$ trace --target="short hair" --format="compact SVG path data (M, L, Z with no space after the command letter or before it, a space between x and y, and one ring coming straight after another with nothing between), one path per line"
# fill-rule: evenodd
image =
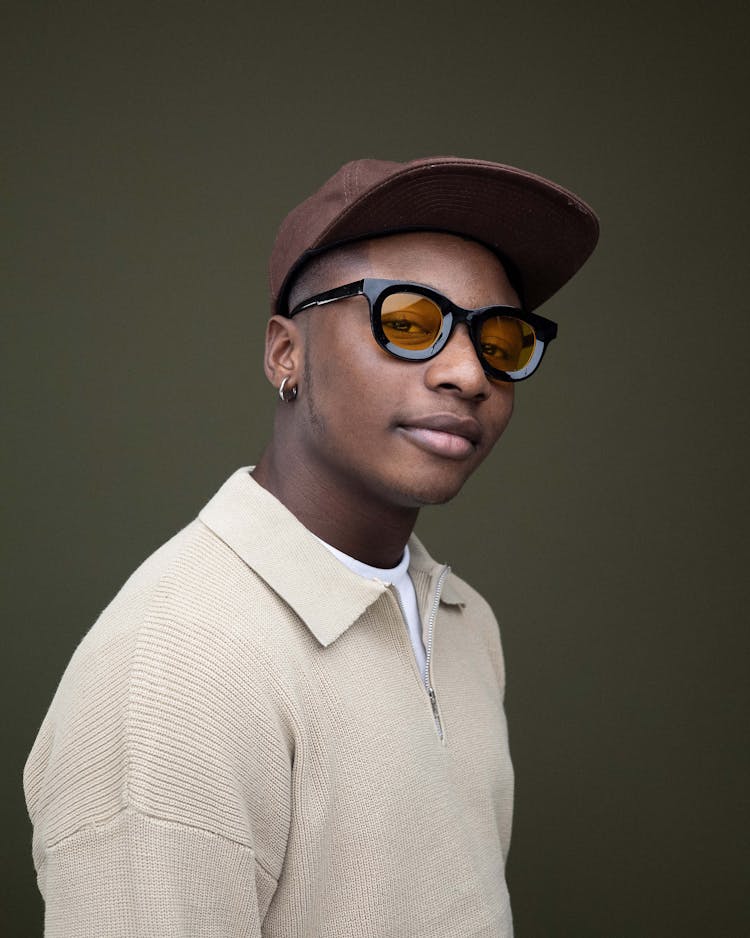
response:
M285 313L300 303L319 293L344 285L347 280L345 269L351 263L367 261L369 243L376 237L386 237L390 234L397 234L402 232L396 231L382 235L350 241L326 250L306 261L295 274L286 292ZM522 308L525 304L523 281L519 271L513 262L498 250L487 245L482 245L492 252L503 267L509 282L517 294ZM463 235L454 235L464 240L481 244L473 239Z
M345 271L349 265L366 260L368 255L367 240L357 240L333 247L311 258L305 262L295 275L287 291L287 312L300 303L319 293L345 284L347 275Z

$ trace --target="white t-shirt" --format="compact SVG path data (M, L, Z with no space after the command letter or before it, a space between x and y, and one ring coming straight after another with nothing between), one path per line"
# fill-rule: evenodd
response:
M412 580L408 572L410 557L408 545L405 547L403 556L399 564L393 568L379 568L371 566L349 556L318 538L323 545L346 566L357 575L395 587L410 639L420 672L424 680L426 669L425 650L422 639L422 629L417 600Z

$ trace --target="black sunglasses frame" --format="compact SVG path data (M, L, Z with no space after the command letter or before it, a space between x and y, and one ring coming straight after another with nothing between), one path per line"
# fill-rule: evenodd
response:
M474 309L466 309L459 307L442 294L428 286L412 282L373 278L365 278L316 295L298 304L286 314L290 319L309 307L324 305L342 299L362 295L368 300L372 333L378 344L392 355L403 360L422 361L435 357L447 344L457 324L466 323L474 348L486 374L498 380L516 382L526 379L539 367L547 345L557 336L557 323L516 307L499 305ZM420 350L404 349L389 340L382 327L381 316L383 302L388 296L401 292L415 293L433 301L441 311L443 318L443 329L434 344L428 348ZM524 368L514 372L506 372L496 369L486 361L482 354L480 336L480 327L483 321L493 316L513 317L531 326L535 336L535 346L530 361Z

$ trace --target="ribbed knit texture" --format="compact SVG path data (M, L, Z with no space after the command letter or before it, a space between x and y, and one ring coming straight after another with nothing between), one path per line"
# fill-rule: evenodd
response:
M503 709L504 671L497 624L483 599L451 573L445 583L436 619L432 673L443 731L440 738L395 595L381 584L367 582L342 566L278 501L256 484L245 468L233 475L195 521L160 549L133 575L80 644L61 682L26 766L24 782L34 830L34 858L45 903L47 938L167 938L171 936L299 938L457 938L513 934L504 871L510 836L513 781ZM441 569L412 537L410 568L426 630Z

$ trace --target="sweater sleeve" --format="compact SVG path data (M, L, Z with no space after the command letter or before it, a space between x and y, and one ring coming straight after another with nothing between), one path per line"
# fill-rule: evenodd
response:
M289 833L293 741L262 650L248 638L247 620L229 610L225 618L188 595L176 570L168 573L140 599L114 602L78 648L62 680L27 763L24 782L34 830L34 858L46 910L46 938L184 938L248 938L259 935L281 873Z
M266 905L276 883L255 863L252 849L205 831L147 816L127 808L103 825L89 826L48 849L39 876L45 899L45 937L50 938L167 938L189 935L193 938L254 938L261 935L261 905Z

